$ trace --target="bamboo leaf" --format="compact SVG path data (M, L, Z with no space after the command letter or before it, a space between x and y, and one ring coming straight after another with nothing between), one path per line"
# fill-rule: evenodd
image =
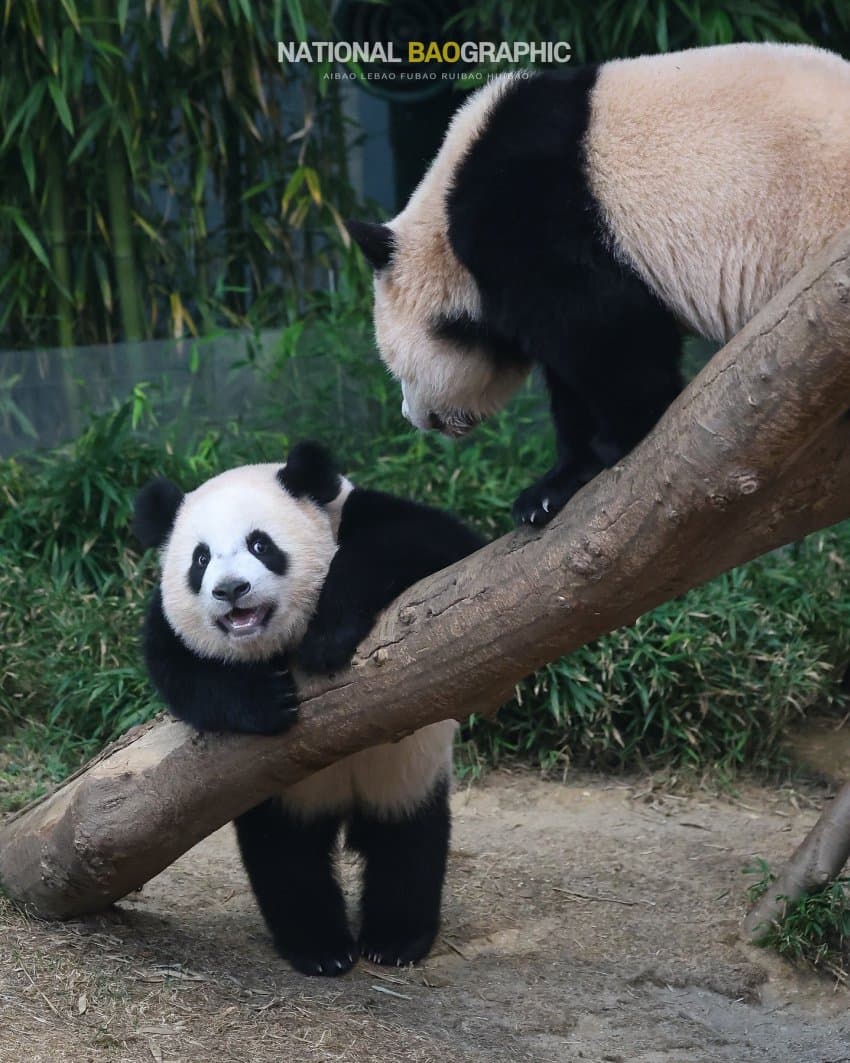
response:
M132 215L133 220L152 241L161 244L165 242L163 237L137 212L133 210Z
M75 31L79 34L81 29L79 16L74 0L60 0L61 4L73 26Z
M307 38L307 28L300 0L286 0L287 11L295 33L296 37L299 42L304 42Z
M97 277L103 303L107 312L111 314L113 309L113 299L109 273L105 262L103 258L98 252L94 252L93 256L93 260L95 271Z
M35 189L35 167L32 146L32 142L30 138L22 138L20 142L20 150L22 166L26 177L30 193L34 195Z
M281 210L284 215L287 213L290 203L293 197L298 191L305 180L305 167L301 166L294 171L284 191L281 202Z
M12 221L39 261L50 274L52 271L48 257L43 246L34 232L18 210L10 207L3 208L3 213L10 217Z
M159 16L162 45L166 52L168 49L175 16L175 12L169 0L163 0L159 6Z
M21 104L9 120L4 138L0 147L0 152L9 144L19 127L23 124L23 130L28 127L33 115L37 112L46 90L46 81L42 79L35 83Z
M326 206L332 217L343 245L348 250L351 246L351 239L342 217L337 209L332 203L328 202Z
M249 187L241 196L242 201L245 202L253 198L272 187L279 182L280 177L272 177Z
M656 16L656 44L660 52L666 52L669 48L668 21L666 5L665 0L660 0Z
M188 0L188 5L190 17L192 23L196 38L201 49L204 47L204 40L203 27L201 15L198 5L198 0Z
M98 134L109 117L109 109L104 107L100 109L91 116L84 130L70 154L67 161L69 165L75 162L85 150L86 148Z
M120 32L123 33L125 29L127 21L129 4L129 0L118 0L117 9L117 18Z
M316 205L321 206L322 202L322 195L319 177L316 171L311 167L305 167L305 181L311 197Z
M49 78L47 84L48 90L58 113L60 120L70 134L74 135L74 127L69 107L61 86L56 78Z

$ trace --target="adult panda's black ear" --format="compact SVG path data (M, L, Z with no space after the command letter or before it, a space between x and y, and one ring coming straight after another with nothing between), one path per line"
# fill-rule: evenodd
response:
M173 526L177 511L184 498L184 493L176 484L165 478L157 478L148 483L136 496L131 527L133 533L144 548L163 546Z
M391 229L385 225L374 223L363 222L356 219L350 219L345 222L348 233L358 246L373 269L378 270L385 268L390 263L395 247L395 238Z
M307 497L321 505L326 505L338 496L341 489L341 478L331 454L327 448L315 441L304 441L294 446L290 452L285 465L277 472L277 478L282 487L295 498Z

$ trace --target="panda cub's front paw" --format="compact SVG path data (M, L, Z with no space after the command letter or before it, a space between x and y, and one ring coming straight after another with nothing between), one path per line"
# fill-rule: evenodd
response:
M341 670L349 665L359 644L370 630L370 625L350 622L338 626L328 631L308 630L296 653L296 661L306 672L314 674L327 674Z
M437 930L432 928L397 932L371 931L364 927L360 941L360 950L364 959L377 965L402 967L417 963L428 955L436 938Z
M348 937L335 943L326 943L322 946L311 948L280 948L281 954L295 970L302 974L311 976L337 977L347 973L356 963L359 956L359 948L352 938Z
M289 672L269 672L257 685L251 693L251 699L240 714L238 725L235 729L249 733L268 735L280 734L292 726L296 721L298 713L298 700L296 687Z

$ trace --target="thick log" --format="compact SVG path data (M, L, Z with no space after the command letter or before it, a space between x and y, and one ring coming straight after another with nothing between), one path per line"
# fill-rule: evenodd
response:
M843 417L850 404L850 236L847 230L810 263L691 383L648 438L622 464L589 484L545 530L520 529L409 590L387 610L345 674L305 683L302 717L295 729L278 738L200 735L165 719L124 740L48 797L17 814L0 827L0 881L9 894L41 916L62 918L98 910L144 883L203 837L276 790L353 751L401 736L431 721L496 710L523 675L738 564L850 515L850 423Z

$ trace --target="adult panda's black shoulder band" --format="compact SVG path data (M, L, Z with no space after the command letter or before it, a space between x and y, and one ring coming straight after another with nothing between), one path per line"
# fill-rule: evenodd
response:
M483 127L458 164L446 197L449 242L455 255L473 276L481 298L481 325L494 335L525 338L540 326L540 304L552 293L556 302L570 285L564 269L581 269L585 261L604 261L619 270L608 247L598 206L590 188L583 148L590 124L592 95L598 76L599 66L590 65L561 72L543 72L526 80L516 79L496 98Z
M341 488L341 478L331 453L325 446L315 441L304 441L291 448L286 464L277 473L277 480L285 490L295 498L307 497L321 505L326 505L338 496Z

